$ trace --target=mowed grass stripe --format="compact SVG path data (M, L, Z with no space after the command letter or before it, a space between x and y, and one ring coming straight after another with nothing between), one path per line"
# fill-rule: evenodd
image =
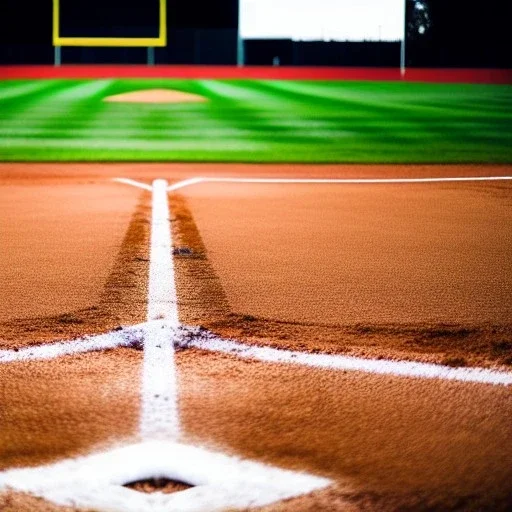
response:
M94 80L6 81L0 84L0 160L139 160L291 162L512 162L512 87L489 85L374 82L239 80L141 80ZM205 96L209 102L194 104L133 104L107 103L102 100L108 95L153 88L175 89Z
M13 81L13 83L5 81L0 83L0 101L6 101L12 98L17 98L21 96L25 96L36 93L50 86L52 82L46 81Z
M42 86L24 95L14 95L4 99L0 99L0 121L4 122L9 121L15 122L21 118L25 113L29 114L42 105L46 105L46 109L52 102L52 98L54 94L67 89L69 86L65 81L57 80L42 80L31 82Z
M78 126L85 126L89 117L98 115L98 111L101 106L98 102L110 84L108 80L91 82L74 82L63 83L57 80L48 88L33 95L21 104L21 108L15 108L19 103L11 102L11 111L9 116L3 119L11 121L5 124L0 121L0 133L15 136L19 130L23 133L27 128L34 130L35 135L42 136L56 128L61 127L68 133Z
M381 83L381 88L374 89L371 96L365 92L367 88L367 83L359 83L361 91L349 85L335 89L328 83L322 83L282 81L266 81L265 86L278 91L282 94L287 93L293 94L298 98L306 99L307 103L321 99L324 105L338 103L338 123L368 134L381 133L384 128L388 130L396 130L396 137L402 130L407 139L409 135L413 137L416 132L427 133L432 136L438 134L443 137L454 130L466 129L465 125L470 117L474 128L478 129L481 124L490 124L488 112L482 112L478 109L478 116L466 113L472 107L466 103L455 108L450 105L442 109L442 115L438 115L441 107L414 101L406 91L401 96L388 94L389 83ZM451 110L457 113L451 115L450 131L446 130L447 122L447 113ZM440 84L433 84L428 90L434 89L432 95L436 96L435 87ZM464 95L460 95L458 101L464 101ZM381 121L377 124L372 121L377 118ZM405 109L403 104L407 104L409 108ZM419 93L423 84L419 84ZM456 133L456 138L463 134ZM416 95L415 100L421 99ZM441 91L443 95L447 94Z

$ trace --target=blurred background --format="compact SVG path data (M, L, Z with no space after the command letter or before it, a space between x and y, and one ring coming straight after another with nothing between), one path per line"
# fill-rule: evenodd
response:
M208 2L197 0L167 0L168 45L155 50L156 64L245 65L321 66L368 66L397 67L400 62L400 41L406 37L406 66L411 67L469 67L512 68L510 23L506 0L469 1L430 0L217 0ZM158 0L61 0L61 36L111 37L156 37L158 30ZM0 64L52 64L54 57L52 43L52 0L0 0ZM63 47L62 62L80 64L101 63L142 64L146 62L146 48L95 48Z

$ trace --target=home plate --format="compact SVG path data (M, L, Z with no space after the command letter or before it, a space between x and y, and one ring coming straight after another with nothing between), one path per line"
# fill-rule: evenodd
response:
M263 464L244 460L185 444L163 441L148 441L80 458L67 460L51 465L22 469L15 469L0 473L0 490L10 489L44 498L56 504L106 512L129 512L210 511L263 506L278 501L299 496L331 485L331 480L302 473L280 469ZM170 494L160 492L142 493L124 486L138 480L165 478L190 484L191 488Z

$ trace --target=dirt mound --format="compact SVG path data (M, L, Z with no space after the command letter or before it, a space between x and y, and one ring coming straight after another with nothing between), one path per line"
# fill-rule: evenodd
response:
M159 104L174 103L183 103L206 102L208 99L202 96L177 90L163 89L148 89L113 95L105 98L104 101L109 102L132 103L155 103Z

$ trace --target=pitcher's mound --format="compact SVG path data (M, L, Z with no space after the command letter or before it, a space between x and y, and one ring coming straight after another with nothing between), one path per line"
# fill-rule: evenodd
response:
M114 95L105 98L104 101L111 102L142 103L158 103L162 104L167 103L181 103L204 102L208 99L202 96L177 90L163 89L150 89L148 90L142 90Z

